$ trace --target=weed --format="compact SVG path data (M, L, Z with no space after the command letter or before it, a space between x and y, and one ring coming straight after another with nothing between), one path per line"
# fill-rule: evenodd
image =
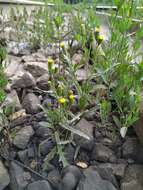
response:
M140 44L140 40L143 35L142 28L136 31L136 36L131 45L129 33L132 27L136 25L133 21L132 17L135 16L137 18L141 13L136 10L134 1L121 1L117 0L114 2L117 7L117 11L111 11L111 17L108 19L110 31L110 36L107 41L101 34L100 28L100 24L95 14L95 4L91 5L82 3L71 7L67 5L66 8L61 4L51 8L44 7L40 9L32 15L33 23L32 27L25 24L27 21L27 16L23 17L18 16L18 21L14 25L18 32L18 40L28 40L34 48L38 45L45 47L50 43L57 45L59 52L58 56L59 60L58 67L51 56L48 60L48 70L50 78L49 81L50 91L49 98L51 98L53 103L47 109L43 108L46 113L57 144L57 151L64 166L68 165L63 152L64 144L71 142L73 132L88 139L87 135L75 129L74 126L83 116L85 112L94 110L99 116L102 125L107 126L112 122L116 125L118 131L127 132L127 128L133 125L134 122L138 119L139 107L141 100L141 93L143 65L142 58L141 56L141 61L136 62L139 52ZM77 50L82 51L82 61L78 64L73 64L72 57ZM86 73L86 77L81 81L78 80L77 75L77 71L82 68ZM25 29L29 35L25 36ZM25 10L24 15L27 14ZM54 153L56 152L54 148Z

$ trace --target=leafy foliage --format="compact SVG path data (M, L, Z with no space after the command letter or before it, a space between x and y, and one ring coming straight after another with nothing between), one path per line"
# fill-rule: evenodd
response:
M50 124L49 126L53 131L55 140L57 144L56 149L61 161L64 165L68 165L63 152L64 144L70 143L74 133L88 139L88 136L77 130L73 127L81 118L85 113L93 109L96 113L98 117L98 121L105 127L114 124L118 132L120 129L123 137L126 132L128 127L132 126L134 122L138 119L139 107L141 100L143 65L142 59L137 59L140 54L140 41L143 35L142 28L138 25L139 29L135 31L135 36L132 42L130 32L132 28L136 27L136 23L133 21L133 17L138 18L141 13L140 10L136 9L137 4L132 1L123 1L115 0L114 3L117 7L116 11L110 11L111 17L108 18L110 33L109 37L106 41L100 32L100 23L94 9L96 2L89 6L89 4L81 3L78 5L71 6L60 4L54 7L50 8L46 6L40 9L32 15L33 25L27 25L27 13L25 9L23 18L19 12L18 22L12 22L14 27L17 28L17 40L29 41L32 47L42 46L43 48L52 43L57 45L59 51L58 58L58 66L52 56L48 60L48 71L50 78L48 82L50 92L46 93L52 101L48 108L43 108L46 113ZM82 58L79 64L74 64L72 58L74 54L78 49L82 53ZM82 68L86 72L86 76L83 81L79 81L77 77L77 71ZM15 15L12 10L11 15ZM3 56L3 49L1 53ZM4 85L2 80L2 85ZM54 153L56 152L54 148Z
M4 89L7 83L7 81L6 77L4 73L3 61L5 60L6 56L7 52L6 54L6 49L5 44L6 46L4 39L1 39L0 42L0 103L4 100L5 96Z

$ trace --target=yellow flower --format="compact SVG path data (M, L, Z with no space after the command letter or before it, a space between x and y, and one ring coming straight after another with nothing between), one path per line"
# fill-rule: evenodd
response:
M64 97L60 97L58 100L59 104L65 104L66 103L66 99Z
M73 102L75 98L73 94L69 95L69 100Z
M64 42L61 42L60 45L61 48L64 48L65 46Z
M99 33L100 31L100 29L96 27L95 29L95 33Z
M51 81L49 79L48 84L51 85Z
M104 38L102 35L99 35L97 39L98 44L101 44L103 42Z
M54 60L50 58L48 60L48 65L53 65L54 64Z
M103 41L104 39L104 38L101 34L98 38L98 39Z

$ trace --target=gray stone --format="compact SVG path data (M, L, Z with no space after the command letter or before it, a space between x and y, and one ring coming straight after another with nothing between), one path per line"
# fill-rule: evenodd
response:
M123 145L122 150L123 158L130 159L131 159L137 162L138 163L143 163L143 147L139 142L137 138L127 138L124 144Z
M27 150L23 150L18 152L18 156L20 160L20 161L24 163L26 160L27 162L28 156L28 150L26 149Z
M10 93L12 91L11 86L10 82L9 84L8 82L7 84L4 90L5 90L6 93Z
M124 177L126 166L127 168L127 164L123 163L119 164L115 163L117 164L111 163L101 163L103 164L99 164L98 167L102 169L103 167L103 169L107 169L107 170L112 172L118 179L122 179Z
M121 183L121 190L143 190L143 180L142 182L143 176L143 165L130 165L126 170L125 175Z
M61 176L58 170L59 169L53 169L49 172L48 173L48 179L49 179L51 183L53 188L58 189L60 181L61 181Z
M11 87L15 89L19 89L20 87L20 89L23 88L28 88L32 87L31 88L36 86L36 82L33 76L28 72L23 71L25 72L20 72L19 75L12 78L12 85Z
M8 55L7 59L6 60L6 65L5 72L7 77L11 79L14 75L15 76L19 75L19 72L23 71L23 64L20 63L21 59L19 57Z
M136 190L134 189L139 190L143 190L143 188L142 184L138 183L138 181L133 179L132 181L128 182L126 182L122 183L121 188L121 190Z
M118 188L118 183L112 171L112 170L109 169L105 167L106 168L102 167L97 167L97 171L101 177L103 179L111 182L114 186Z
M87 112L85 115L85 119L88 121L93 121L95 119L96 115L95 111L91 111L93 112Z
M19 43L12 41L14 42L9 42L8 47L8 52L13 55L17 56L28 55L30 54L30 45L29 47L28 43L23 42Z
M8 107L12 109L12 111L17 111L21 109L22 107L20 103L20 101L16 91L14 90L11 91L11 92L7 94L6 98L3 104L5 107ZM10 114L12 114L11 112Z
M44 122L40 122L39 124L40 126L40 123L44 123L47 124L47 126L41 126L37 129L35 133L36 135L37 136L42 138L43 139L50 137L52 133L50 129L49 130L48 125L50 123Z
M107 162L111 160L109 159L114 156L115 156L113 151L109 148L108 147L103 145L100 143L96 143L92 153L92 159L103 162Z
M81 131L85 134L91 139L89 140L88 140L80 136L76 135L74 135L74 140L77 145L87 150L90 150L91 151L93 147L94 144L93 129L94 126L86 120L84 119L85 118L81 119L75 127L76 129Z
M28 185L27 190L52 190L52 189L48 181L43 180L39 181L41 180L37 181L36 181Z
M70 144L66 145L64 150L65 154L65 157L68 162L68 163L73 164L74 162L75 151L75 147Z
M30 159L35 157L35 153L34 146L30 147L28 149L28 158L30 158Z
M20 167L20 166L13 162L11 162L10 167L10 184L9 186L11 190L25 190L26 186L28 185L29 181L31 178L31 177L30 173L24 171L23 168Z
M0 190L2 190L6 187L7 187L10 182L9 174L8 174L7 170L4 166L1 160L0 161Z
M123 145L122 150L123 148L123 157L128 159L129 158L135 159L137 152L138 147L138 143L136 138L128 138Z
M22 61L25 62L45 62L46 63L47 62L47 58L44 56L44 52L40 50L37 50L39 51L32 54L25 56L22 57Z
M41 76L46 73L47 73L48 69L47 64L46 62L26 62L24 66L24 69L30 72L33 76L37 78Z
M82 69L78 69L76 72L76 76L78 81L80 82L84 81L88 79L89 73L90 72L86 71L86 69L80 68Z
M28 163L29 158L32 159L30 158L34 158L35 154L34 149L33 147L29 147L29 148L18 152L18 156L21 162L26 163Z
M142 145L143 145L143 125L142 127L143 119L143 92L142 94L142 100L140 106L139 114L139 118L135 123L133 126L136 133Z
M78 64L78 66L81 62L83 57L82 53L75 53L72 58L72 63L74 64Z
M48 154L52 148L53 148L54 144L51 138L49 138L43 141L39 144L39 149L41 154L44 155Z
M40 101L38 97L33 93L28 93L24 98L22 104L23 108L25 109L27 113L31 114L35 114L36 113L40 110L39 105L40 105Z
M81 180L82 174L78 167L74 166L75 165L71 165L69 166L68 166L63 169L61 177L62 177L61 182L59 186L59 189L57 190L74 190L79 182L80 178Z
M48 56L59 55L59 53L62 51L60 50L59 52L59 48L58 44L49 44L47 48L45 50L46 55Z
M24 127L17 132L15 137L14 138L13 143L16 147L21 149L25 149L31 137L33 136L34 132L33 128L31 126L28 126Z
M84 171L84 178L80 181L78 186L76 190L117 190L112 184L112 183L106 180L103 180L100 176L98 172L94 169L90 167Z
M49 81L49 75L47 74L45 74L43 75L37 79L36 83L39 88L43 90L49 90L48 79Z

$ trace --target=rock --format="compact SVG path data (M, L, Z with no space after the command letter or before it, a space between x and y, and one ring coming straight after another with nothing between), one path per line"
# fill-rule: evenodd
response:
M8 78L10 78L14 76L15 76L19 75L17 74L23 71L23 65L20 63L21 59L15 56L10 56L10 54L6 60L6 64L5 73Z
M12 78L12 85L11 87L15 89L18 89L21 88L19 89L24 88L30 88L30 87L32 88L36 86L36 82L33 76L28 72L20 72L19 75Z
M24 98L22 104L23 108L25 109L27 113L32 114L33 114L37 113L40 109L39 104L40 106L40 101L38 97L33 93L28 93Z
M11 129L16 127L17 126L22 126L27 123L28 123L30 116L28 115L20 117L19 117L13 120L11 120L10 125L10 127Z
M143 175L143 165L129 165L127 169L126 170L125 175L121 183L121 190L142 190L143 188L143 181L142 183Z
M90 157L91 153L91 152L82 148L80 148L79 153L77 156L79 157L77 157L78 161L83 161L81 162L89 163L90 162L91 156Z
M64 153L65 151L65 157L68 163L73 164L74 163L75 149L71 144L67 144L69 145L65 146Z
M116 187L118 188L118 183L112 171L112 170L109 169L105 167L106 168L102 167L98 167L100 166L96 167L98 172L102 179L109 181Z
M47 115L42 111L37 113L33 115L32 116L34 121L39 122L43 121L41 122L47 121ZM39 125L39 124L38 123L38 125Z
M39 51L32 54L28 55L22 57L22 62L25 62L23 63L28 62L45 62L46 63L47 62L47 58L44 56L44 52L41 51L41 50L37 50Z
M123 145L122 150L123 158L130 159L131 159L137 162L138 163L143 163L143 146L139 143L138 139L134 138L127 138L127 139Z
M23 150L18 152L18 156L21 162L25 163L28 159L28 150L26 149L27 150Z
M40 128L39 126L35 133L35 135L43 139L45 139L51 136L52 132L51 131L49 127L48 129L48 124L50 123L47 122L39 122L39 124ZM44 125L44 126L41 125L45 124Z
M143 129L142 125L143 121L143 92L142 95L142 101L140 105L139 117L138 122L137 120L133 126L136 133L142 145L143 145Z
M99 140L101 141L103 145L110 147L114 147L112 146L116 144L114 144L115 142L108 138L103 138Z
M28 149L22 150L18 152L18 156L21 162L26 163L28 163L29 159L31 159L35 157L35 152L33 147L29 147Z
M91 111L93 112L87 112L85 115L85 119L88 121L93 121L96 117L96 115L95 111Z
M77 145L87 150L91 151L93 147L94 143L93 138L94 140L93 133L93 125L88 122L88 121L83 118L84 119L81 119L75 127L76 129L81 131L85 134L91 139L89 140L88 140L80 136L76 135L74 135L74 140Z
M76 166L70 165L63 169L62 174L62 179L58 190L74 190L77 185L78 184L81 177L82 177L82 173L81 172Z
M52 55L56 56L54 55L60 55L58 54L62 51L60 50L59 52L59 45L57 44L49 44L47 48L45 50L46 55L49 56L54 56Z
M91 167L90 167L84 171L84 178L81 179L78 186L77 186L76 190L117 190L112 184L112 183L106 180L104 180L102 179L97 171Z
M17 132L14 138L13 143L16 147L22 149L26 148L27 145L31 137L33 136L34 132L32 127L31 126L28 126L24 127Z
M0 161L0 190L2 190L6 187L7 187L10 182L9 174L8 174L7 170L4 166L1 160Z
M54 189L58 189L60 181L61 181L61 177L59 172L58 169L55 169L51 170L48 174L48 179L50 180L51 184Z
M77 65L81 64L81 62L83 57L82 53L75 53L72 58L72 63L75 64L79 64Z
M107 162L111 159L110 158L114 156L114 152L109 148L108 147L103 145L100 143L96 143L91 156L93 160L95 160L103 162Z
M36 83L38 87L39 88L43 90L49 90L48 79L49 81L49 75L47 73L43 75L37 79Z
M30 158L30 159L35 157L35 153L34 146L32 146L28 148L28 158Z
M48 154L51 150L53 148L54 144L51 138L49 138L43 141L39 144L39 149L41 154L44 155Z
M52 190L52 189L48 181L42 180L38 180L40 181L36 181L28 185L28 186L26 190Z
M82 69L78 69L76 72L76 76L78 81L81 82L87 80L88 78L89 73L85 70L87 69L80 68Z
M8 114L12 114L13 111L17 111L21 109L22 107L20 103L20 101L16 91L14 90L11 91L11 92L7 94L6 98L3 104L5 108L6 107L7 107L11 108L11 112Z
M7 84L4 90L5 90L6 93L10 93L12 91L11 86L10 82L9 84L8 82Z
M26 62L24 65L24 69L28 71L36 78L41 76L48 72L48 70L47 63L43 62Z
M23 168L20 167L20 166L13 162L11 162L10 167L10 184L9 186L11 190L25 190L25 189L29 182L31 178L31 177L30 173L24 171Z
M17 43L13 41L14 42L10 42L8 45L8 52L13 55L20 56L25 55L29 55L30 53L30 45L29 47L28 43L25 42Z
M127 164L125 163L118 164L108 163L101 163L103 164L99 164L98 167L102 169L103 167L103 169L107 169L107 170L112 172L118 179L122 179L124 177L126 166L127 168Z

